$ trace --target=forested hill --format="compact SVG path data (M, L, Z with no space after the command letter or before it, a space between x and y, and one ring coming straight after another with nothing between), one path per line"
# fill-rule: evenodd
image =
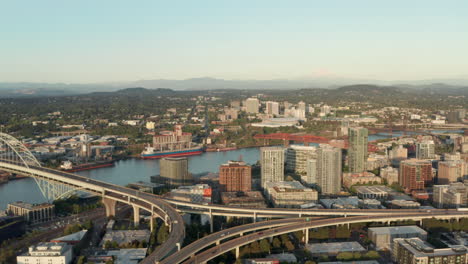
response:
M201 95L217 98L213 103L227 106L231 100L242 100L250 96L261 94L261 101L273 100L281 102L286 101L296 103L302 100L308 103L318 103L322 102L332 105L345 105L352 102L363 102L370 103L378 107L383 106L414 107L419 108L440 110L464 107L468 109L468 88L440 89L428 88L423 90L371 85L353 85L334 89L269 90L230 90L176 91L164 88L156 89L146 89L141 87L124 89L113 92L98 92L81 95L56 96L20 98L6 98L0 99L0 124L22 119L35 120L42 120L48 113L59 111L63 113L64 122L91 120L102 118L113 120L120 120L129 118L133 115L152 115L163 114L169 108L175 107L181 109L186 109L195 106L194 98Z
M127 119L132 115L152 115L164 113L167 109L172 107L185 108L191 107L194 103L192 99L200 92L181 92L168 89L158 89L130 88L112 92L101 92L82 95L64 96L17 98L4 98L0 99L0 123L4 124L16 118L26 118L34 120L42 120L48 113L59 111L64 114L64 120L68 117L78 120L77 122L84 120L92 120L100 118L115 120Z

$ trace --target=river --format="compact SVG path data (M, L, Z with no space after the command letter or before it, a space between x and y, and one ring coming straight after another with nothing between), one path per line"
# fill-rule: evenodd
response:
M114 167L103 168L85 171L77 172L77 174L99 180L116 184L123 185L138 181L150 181L150 176L159 174L159 160L128 159L116 162ZM206 152L201 155L188 157L189 163L189 171L195 174L207 172L218 172L220 165L230 160L239 160L239 158L249 164L255 164L259 159L259 148L248 148L225 152ZM27 178L11 181L9 183L0 185L0 210L5 210L8 203L16 201L23 201L31 203L41 203L47 201L42 195L38 187L32 178ZM380 139L389 138L391 135L384 133L369 135L369 141ZM400 135L397 133L393 133L394 137Z

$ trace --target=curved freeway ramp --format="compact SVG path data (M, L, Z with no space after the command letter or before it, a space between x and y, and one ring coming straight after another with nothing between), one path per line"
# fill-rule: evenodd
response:
M39 178L42 180L50 181L57 184L66 185L76 190L94 193L100 195L104 198L128 204L147 211L163 219L171 231L166 242L155 249L155 251L146 258L143 263L154 263L163 259L168 255L176 251L178 246L182 244L185 237L185 227L182 218L178 212L169 204L155 195L141 192L128 188L96 180L70 173L37 166L30 165L27 167L18 162L4 160L0 160L0 169L20 174Z
M191 257L191 258L181 263L187 264L204 263L220 255L255 241L283 234L315 228L340 225L356 223L373 222L383 222L407 220L409 219L418 220L433 218L447 219L468 217L468 212L462 212L454 210L450 210L445 213L430 213L408 214L397 215L377 216L360 216L335 218L321 219L309 222L298 222L275 228L265 230L246 235L230 240L208 249L194 256L188 254L184 256L184 259ZM214 238L210 241L206 241L206 243L213 243ZM170 264L176 264L182 262L173 262Z
M279 219L277 220L265 221L238 226L223 230L204 237L197 240L183 248L179 251L173 254L160 262L163 264L167 264L180 263L190 256L195 255L199 251L213 244L218 243L225 239L231 238L235 236L241 235L241 236L245 233L259 230L289 225L296 223L301 223L307 221L305 218L292 218L288 219Z

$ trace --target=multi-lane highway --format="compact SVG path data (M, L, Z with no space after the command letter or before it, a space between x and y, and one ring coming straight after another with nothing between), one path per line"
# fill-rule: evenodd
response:
M162 198L168 203L174 206L178 211L183 212L204 214L226 216L235 216L259 218L277 218L292 217L315 216L346 216L373 215L383 215L409 213L423 213L428 210L422 209L304 209L282 208L254 208L236 207L220 205L206 204L199 204L171 199ZM441 209L434 209L431 211L445 211Z
M98 194L104 198L125 203L133 206L136 210L143 209L163 219L171 231L167 241L156 249L151 255L146 258L144 263L153 263L161 260L168 255L176 251L183 241L185 236L185 227L181 216L171 205L152 194L144 193L128 188L88 178L70 173L32 165L25 166L24 164L14 161L0 160L0 169L24 175L29 175L62 185L67 185L80 190Z
M185 235L185 228L183 220L178 211L185 212L213 215L252 217L256 220L257 218L272 217L281 218L288 217L321 216L343 216L345 217L322 220L318 220L306 223L299 220L280 220L272 225L273 221L235 227L235 229L222 231L193 243L176 254L164 263L177 263L191 256L208 245L219 242L228 237L263 228L272 228L267 230L227 241L197 255L194 261L192 258L190 263L204 262L223 253L251 242L258 239L309 228L357 222L380 221L391 221L397 219L440 217L465 217L467 212L435 209L431 210L397 210L369 210L353 209L349 210L321 209L247 208L200 204L167 199L148 193L144 193L128 188L104 182L65 172L32 165L27 166L17 161L0 160L0 169L20 174L28 175L59 184L66 185L73 188L102 195L104 201L114 201L110 203L105 203L107 213L112 212L116 201L132 205L137 215L139 209L145 210L162 219L168 225L171 232L167 241L156 249L143 263L150 263L159 262L175 251L182 245Z
M293 232L308 230L312 228L316 228L330 226L343 225L355 223L374 222L382 222L399 221L411 219L417 221L430 218L448 219L468 217L468 212L464 211L450 210L443 212L431 212L412 214L368 216L359 216L334 218L318 219L310 221L300 221L274 228L268 229L242 236L232 239L208 249L194 256L190 250L186 251L183 249L170 257L176 261L170 262L172 264L182 263L187 264L204 263L220 255L235 249L238 256L239 252L239 248L252 242L271 237ZM210 245L219 240L219 236L213 236L214 234L205 238L209 238L203 243ZM229 233L229 229L223 231ZM190 258L183 262L182 260ZM170 263L165 261L162 263Z
M291 218L289 219L280 219L268 221L263 221L234 227L217 232L199 239L188 245L177 252L168 257L161 262L165 264L180 263L189 256L193 255L199 251L215 243L219 243L223 240L236 236L245 234L245 233L259 230L264 229L288 225L299 223L306 221L311 221L319 218Z

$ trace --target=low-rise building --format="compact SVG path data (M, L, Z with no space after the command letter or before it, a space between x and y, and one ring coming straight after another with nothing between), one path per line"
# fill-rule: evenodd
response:
M144 192L154 193L155 189L164 187L166 185L162 184L154 183L150 182L138 181L137 182L128 184L128 187Z
M74 245L79 244L82 239L84 238L87 233L88 230L82 230L68 235L53 239L49 242L62 243L64 243Z
M55 205L46 203L40 204L31 204L19 201L8 204L7 210L10 214L18 216L24 216L26 221L31 224L34 224L49 221L53 219L55 215Z
M398 183L398 170L399 169L388 166L388 167L383 168L380 170L380 174L382 179L385 180L388 185L392 185L394 183Z
M212 202L212 188L207 184L198 184L191 186L181 186L176 189L170 190L172 191L166 195L173 199L184 201L192 202L196 203L209 204Z
M462 207L467 205L467 186L459 181L455 183L451 183L447 185L433 185L433 202L436 207L441 208L455 208Z
M313 255L318 255L316 256L322 255L335 256L342 252L349 252L354 253L358 252L361 253L366 251L366 249L361 245L357 242L353 241L354 242L346 242L324 243L315 243L307 244L306 247L312 254Z
M101 264L109 263L106 261L112 261L117 264L137 264L146 257L147 248L125 248L127 249L111 250L101 250L96 252L92 255L87 257L88 263L92 262L97 264Z
M299 124L299 119L297 118L269 118L264 120L260 123L254 123L250 125L253 127L266 127L275 128L282 127L295 126Z
M392 254L392 259L397 263L402 264L425 263L431 264L434 263L467 263L467 249L465 246L461 246L450 248L435 248L430 244L418 238L398 238L394 240Z
M368 170L372 170L376 169L389 165L388 158L386 155L380 155L378 154L372 153L368 155L366 169Z
M359 200L357 196L351 196L349 197L339 197L335 199L320 199L320 202L325 208L330 209L357 209L359 206Z
M118 245L128 244L134 242L132 241L136 241L143 242L143 241L148 242L151 234L150 230L107 230L105 235L104 236L101 241L101 245L99 246L103 247L104 246L106 241L117 242Z
M343 185L348 188L349 188L354 185L365 184L378 184L382 183L381 178L370 172L363 172L359 173L344 173L343 176Z
M252 191L248 192L222 192L221 197L222 203L229 206L243 207L256 208L266 208L265 199L260 191Z
M423 240L427 240L427 232L419 227L417 226L394 226L390 227L373 227L368 229L368 235L369 239L373 242L377 250L384 250L384 249L388 250L392 249L392 243L395 238L410 238L417 237Z
M381 203L381 202L375 199L360 199L358 204L359 208L364 209L378 209L382 208Z
M388 187L381 185L377 185L373 186L356 186L355 189L358 197L362 199L370 199L385 200L387 199L389 194L393 190Z
M388 202L388 207L390 207L392 209L417 209L420 207L420 203L418 202L413 201L409 200L393 200Z
M33 246L30 246L27 253L17 256L17 263L20 264L70 264L73 258L72 247L65 243L41 242Z
M268 199L272 202L275 207L283 207L285 208L298 207L301 205L319 201L318 200L318 192L310 188L304 187L300 182L296 181L283 181L281 182L267 182L265 188Z

